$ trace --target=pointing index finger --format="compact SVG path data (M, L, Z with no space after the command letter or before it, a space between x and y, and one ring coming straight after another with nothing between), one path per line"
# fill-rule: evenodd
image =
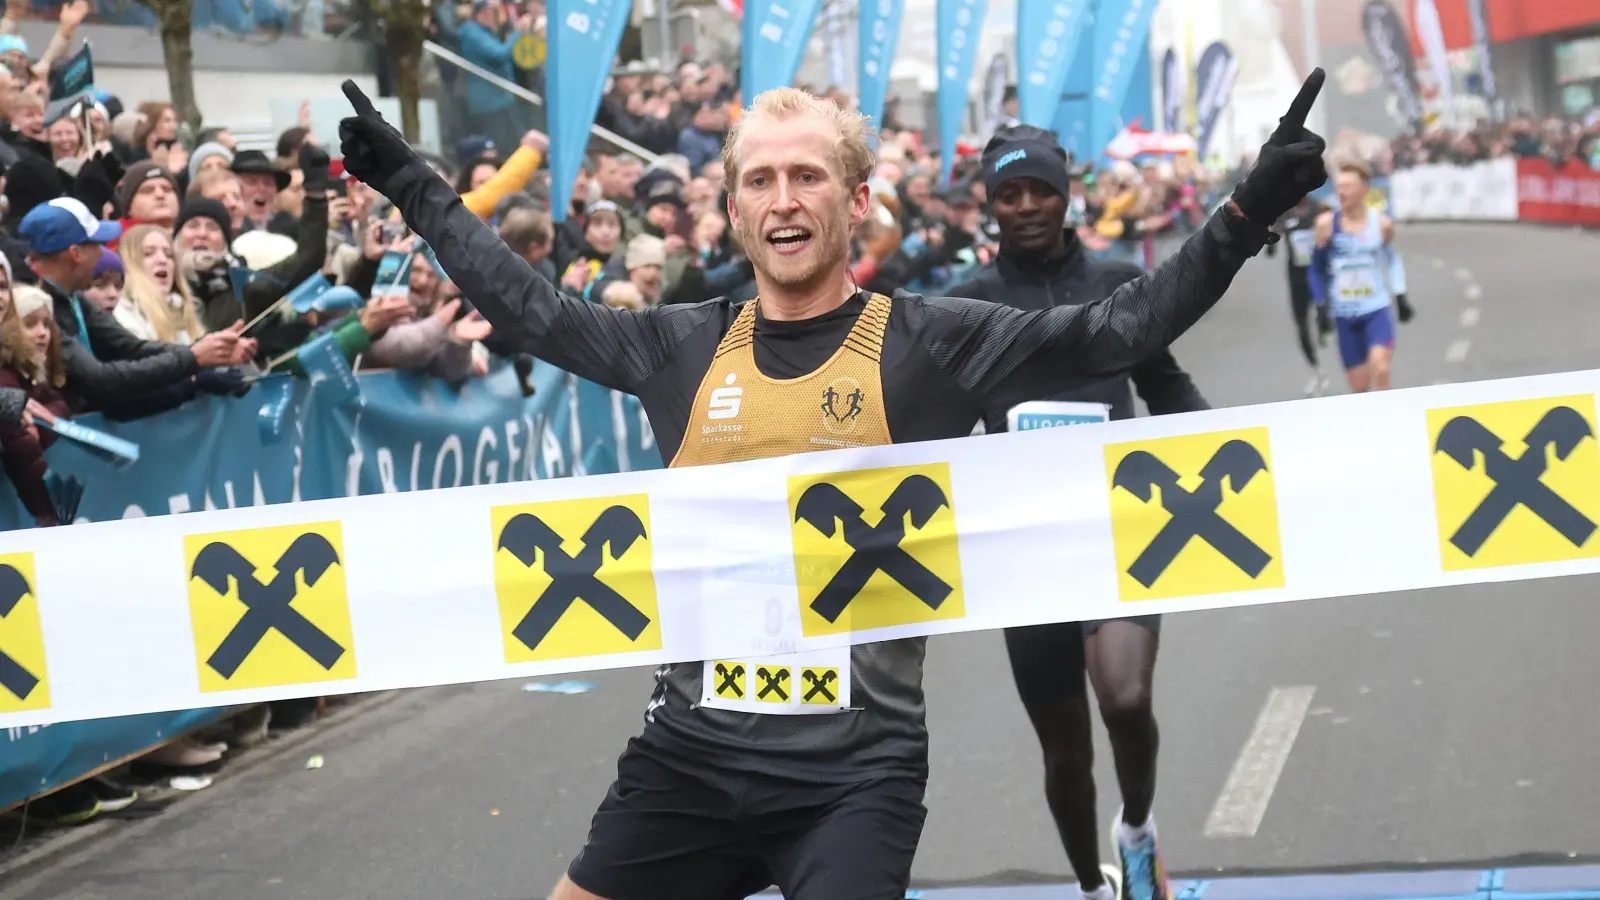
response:
M1300 91L1292 103L1284 119L1286 123L1298 126L1303 126L1312 107L1325 81L1325 71L1319 67L1314 69L1302 86Z
M347 78L342 85L343 93L349 101L357 115L363 117L376 115L375 109L371 101L353 80Z

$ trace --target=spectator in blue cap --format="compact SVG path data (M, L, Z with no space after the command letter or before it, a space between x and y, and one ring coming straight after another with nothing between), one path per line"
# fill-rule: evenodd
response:
M92 282L94 268L100 257L100 245L114 242L121 236L122 228L118 223L98 220L82 202L69 197L59 197L37 206L24 217L18 228L18 234L29 243L29 262L36 273L62 291L75 292L89 287Z
M194 396L197 390L237 391L239 379L195 378L201 371L238 365L254 356L255 341L241 338L243 323L205 335L189 347L137 339L97 305L80 301L78 293L92 286L104 244L118 239L123 231L118 223L100 221L77 199L60 197L34 207L17 227L18 236L28 244L28 262L52 300L52 314L60 330L66 382L62 392L74 413L100 408L115 418L131 418L171 408Z

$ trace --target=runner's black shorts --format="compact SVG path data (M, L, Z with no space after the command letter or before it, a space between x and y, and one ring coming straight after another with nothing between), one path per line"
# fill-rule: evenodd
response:
M1034 707L1055 703L1073 696L1082 695L1087 692L1085 638L1096 633L1107 621L1120 621L1132 623L1160 635L1161 615L1145 615L1123 619L1057 623L1008 628L1004 630L1004 638L1015 683L1024 707Z
M578 887L609 900L741 900L776 884L786 900L903 900L926 815L924 779L892 777L851 784L826 784L701 766L632 740L618 761L618 776L593 818L587 842L569 868L568 876Z

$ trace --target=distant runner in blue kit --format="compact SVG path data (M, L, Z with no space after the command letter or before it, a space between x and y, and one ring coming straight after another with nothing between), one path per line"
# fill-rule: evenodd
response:
M1368 170L1360 164L1342 164L1335 181L1339 210L1321 213L1315 226L1316 247L1308 275L1314 302L1320 307L1330 305L1344 368L1352 391L1385 390L1390 387L1390 365L1395 343L1395 327L1390 308L1393 301L1401 323L1409 322L1414 313L1407 300L1404 265L1393 245L1395 226L1390 218L1369 209L1365 201L1371 186Z

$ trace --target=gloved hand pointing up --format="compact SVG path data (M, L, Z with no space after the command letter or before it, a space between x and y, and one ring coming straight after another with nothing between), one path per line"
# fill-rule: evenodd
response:
M353 107L356 115L341 120L339 130L345 169L352 176L387 196L388 181L418 157L402 135L377 112L370 100L352 80L346 80L341 88Z
M1248 220L1264 228L1270 226L1308 194L1328 181L1327 169L1322 157L1326 147L1325 139L1305 128L1305 121L1325 80L1324 70L1319 67L1312 71L1277 128L1260 150L1257 161L1242 183L1233 192L1233 201Z

